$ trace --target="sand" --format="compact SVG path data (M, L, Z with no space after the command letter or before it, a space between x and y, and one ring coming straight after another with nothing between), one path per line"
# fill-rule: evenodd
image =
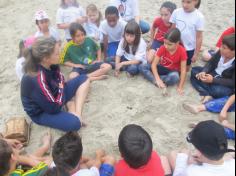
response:
M174 149L188 147L185 140L186 135L189 130L188 125L191 122L196 122L211 119L217 119L217 115L206 112L196 116L185 111L182 107L183 102L187 101L195 103L199 102L200 98L197 92L191 86L189 82L189 74L186 85L185 95L181 97L177 93L175 87L169 89L171 97L162 97L161 91L145 80L140 76L128 79L124 73L118 78L113 77L112 71L108 80L92 83L89 98L90 102L85 105L83 116L88 124L88 128L83 128L80 132L83 139L85 154L92 155L97 148L105 148L109 153L119 156L117 142L119 133L124 126L131 123L142 125L151 134L154 144L154 149L160 153L165 154ZM35 11L39 9L45 9L50 16L52 25L55 26L55 21L56 11L59 5L59 0L50 1L46 0L0 0L0 29L1 33L0 48L1 63L0 72L0 131L4 131L4 122L12 117L18 117L23 116L27 117L23 110L20 99L20 83L16 77L14 68L16 59L18 52L18 43L21 38L31 35L37 30L33 18ZM219 34L231 24L230 20L234 15L235 4L233 0L204 0L200 9L206 17L206 31L204 34L204 40L203 49L209 47L213 47L217 40ZM164 1L148 0L140 0L141 13L143 18L151 23L158 14L160 5ZM40 143L40 138L47 129L34 124L32 128L31 140L27 151L32 152ZM98 1L92 0L80 2L85 7L90 3L96 3L101 10L104 11L108 0L102 0ZM63 132L52 130L55 141ZM229 117L234 120L235 116L232 112ZM180 0L174 0L180 8ZM196 65L201 65L204 63L200 62Z

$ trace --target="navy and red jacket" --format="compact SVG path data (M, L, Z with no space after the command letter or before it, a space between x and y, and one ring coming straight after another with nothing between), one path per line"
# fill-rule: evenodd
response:
M25 74L21 82L21 98L24 109L26 112L30 117L34 117L38 116L43 113L55 114L60 112L64 103L64 91L62 87L64 87L65 86L59 87L60 82L63 86L65 82L65 81L64 77L60 71L60 70L59 66L51 66L51 69L49 70L39 65L37 75L33 76L31 75Z

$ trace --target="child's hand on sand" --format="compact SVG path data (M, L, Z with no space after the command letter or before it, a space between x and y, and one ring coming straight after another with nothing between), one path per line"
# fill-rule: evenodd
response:
M182 96L184 95L184 89L179 87L177 89L178 94Z
M162 89L166 88L166 86L162 80L160 79L158 80L156 80L157 86Z

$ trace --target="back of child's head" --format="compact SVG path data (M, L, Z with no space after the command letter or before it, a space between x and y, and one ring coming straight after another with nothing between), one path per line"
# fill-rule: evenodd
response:
M78 4L77 0L70 0L71 2L72 3L68 4L64 1L66 0L61 0L61 2L60 7L66 9L64 8L69 8L67 7L72 6L79 7L79 2Z
M165 8L169 10L171 14L175 11L173 10L176 10L177 6L175 3L168 1L167 1L162 4L160 9Z
M11 165L10 167L10 163L11 157L13 153L13 152L12 148L7 144L7 142L1 139L0 140L0 175L3 176L9 173Z
M199 9L201 5L201 0L197 0L197 2L195 6L196 9Z
M39 176L69 176L71 175L63 170L58 170L60 169L53 167L55 168L49 168L46 172Z
M82 31L80 32L84 33L84 35L86 35L86 31L82 25L78 23L71 23L70 28L69 27L70 34L72 37L73 38L76 34L77 31Z
M89 4L86 9L87 16L89 13L97 13L98 15L97 23L101 23L100 22L102 19L102 14L100 10L99 10L95 4Z
M127 164L132 168L137 169L147 164L149 161L151 157L153 149L153 145L152 140L150 136L141 126L135 125L129 125L125 127L124 127L120 134L118 144L119 142L119 149L122 156Z
M223 38L222 44L227 46L230 50L235 51L235 34L230 34L232 35L228 35Z
M172 43L176 43L180 42L181 38L181 33L179 29L175 28L171 29L165 34L165 39L171 42Z
M142 34L141 31L140 27L138 23L134 21L132 21L128 23L125 28L125 35L127 34L134 35L135 37L135 39L132 45L132 54L135 54L138 49L141 39ZM130 50L129 45L126 40L127 39L125 39L123 47L127 53L130 53Z
M105 12L105 16L107 19L107 16L112 15L117 15L115 16L119 17L119 12L117 8L118 7L112 6L110 6L106 8Z
M57 170L61 171L68 172L68 173L73 170L77 167L82 156L83 148L81 139L79 135L75 132L69 132L57 140L54 146L53 147L52 155L54 163L55 163Z

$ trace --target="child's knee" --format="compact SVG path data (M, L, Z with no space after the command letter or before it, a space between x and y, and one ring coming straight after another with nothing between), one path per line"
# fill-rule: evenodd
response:
M102 68L103 68L109 71L110 69L111 71L112 67L110 64L106 63L104 63L103 65L102 63Z
M115 157L109 155L103 158L103 164L107 164L113 166L116 164L116 160Z

